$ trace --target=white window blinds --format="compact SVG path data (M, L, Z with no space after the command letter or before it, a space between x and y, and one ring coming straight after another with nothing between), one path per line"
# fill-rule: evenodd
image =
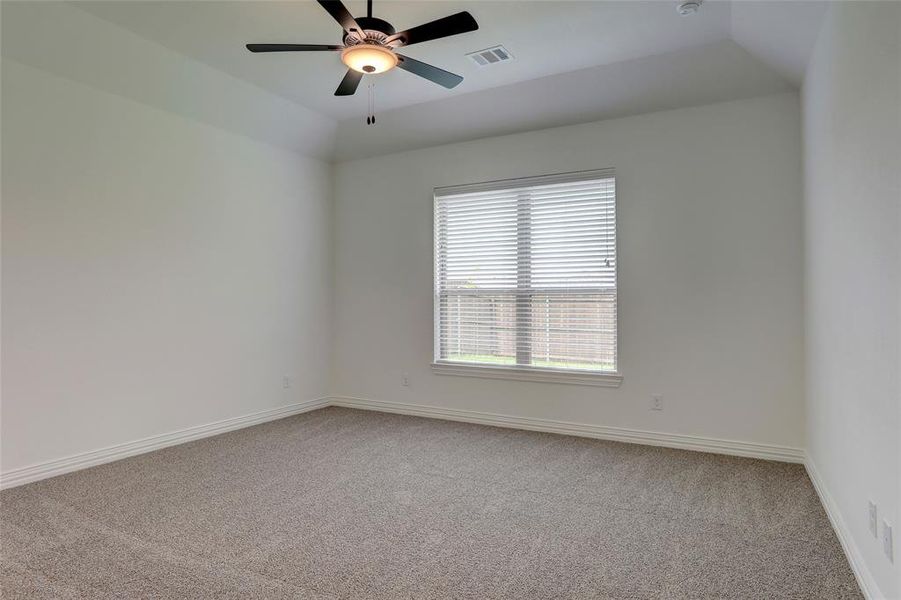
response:
M575 173L435 189L435 362L616 373L617 361L615 178L612 170Z

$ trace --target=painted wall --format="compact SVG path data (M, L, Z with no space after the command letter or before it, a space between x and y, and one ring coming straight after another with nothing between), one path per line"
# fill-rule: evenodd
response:
M2 471L327 395L331 168L322 162L5 59L2 64ZM291 389L283 389L284 374L294 378Z
M702 436L793 447L803 447L802 334L802 186L799 100L791 93L493 138L337 164L335 182L335 316L332 390L339 395ZM617 389L458 377L432 374L432 187L471 182L604 167L617 169L620 289L620 365L625 382ZM664 412L648 410L652 393L664 394ZM409 374L410 387L401 386L402 373Z
M803 90L805 177L806 368L808 451L847 528L870 578L882 591L877 597L900 598L898 532L901 525L901 460L901 383L899 379L901 332L901 130L901 3L832 3L806 75ZM882 518L887 518L895 528L895 565L883 555L882 543L868 532L868 502L877 502Z

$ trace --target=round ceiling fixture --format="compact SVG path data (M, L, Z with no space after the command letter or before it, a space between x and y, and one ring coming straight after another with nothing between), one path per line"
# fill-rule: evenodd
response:
M373 74L385 72L397 66L398 60L396 54L386 47L373 44L358 44L346 48L342 51L341 58L343 63L356 72L367 74Z
M696 14L699 10L703 0L688 0L680 3L677 7L677 12L682 16L688 16Z

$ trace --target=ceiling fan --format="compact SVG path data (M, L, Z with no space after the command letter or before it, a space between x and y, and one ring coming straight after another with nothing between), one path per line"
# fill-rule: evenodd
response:
M246 48L252 52L332 51L341 51L341 60L349 69L335 92L335 96L348 96L354 94L364 74L377 74L398 67L450 89L462 82L463 77L428 64L397 53L396 49L402 47L477 30L478 24L469 12L463 11L398 33L388 21L372 17L372 0L367 0L367 16L355 19L340 0L316 0L340 24L344 31L341 45L297 44L247 44Z

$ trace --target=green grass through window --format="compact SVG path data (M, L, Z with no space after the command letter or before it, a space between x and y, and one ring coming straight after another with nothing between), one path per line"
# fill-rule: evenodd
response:
M533 359L531 367L538 367L562 369L585 370L603 372L614 372L614 365L607 363L595 363L575 362L556 360ZM510 356L500 356L484 354L452 354L445 357L444 360L456 362L482 364L485 365L515 365L515 358Z

